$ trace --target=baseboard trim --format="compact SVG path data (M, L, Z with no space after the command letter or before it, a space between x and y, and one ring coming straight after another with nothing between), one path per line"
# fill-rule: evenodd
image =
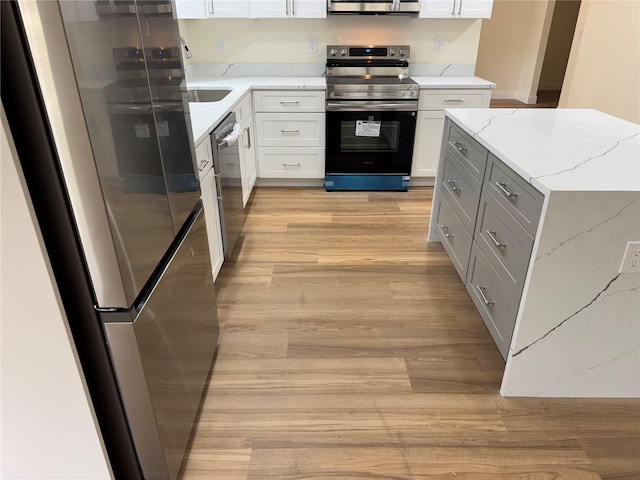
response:
M435 177L412 177L410 183L410 187L433 187L435 184Z
M516 97L515 98L520 101L526 104L533 104L537 103L537 95L530 95L517 93Z
M288 179L266 178L259 178L255 184L262 187L324 187L324 178L318 179L310 179L306 178L296 179Z

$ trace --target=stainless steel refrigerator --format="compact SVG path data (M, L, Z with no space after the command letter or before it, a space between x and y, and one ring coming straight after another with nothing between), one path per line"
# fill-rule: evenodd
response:
M188 104L175 8L170 0L84 0L56 2L28 0L2 3L2 98L43 235L112 467L116 478L177 479L216 349L218 328L214 286L188 111Z

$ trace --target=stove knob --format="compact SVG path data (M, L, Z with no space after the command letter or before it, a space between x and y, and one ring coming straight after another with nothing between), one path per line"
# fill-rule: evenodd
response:
M416 95L415 91L411 91L409 95L412 97L415 97Z
M405 56L405 51L404 49L400 49L399 51L399 55L401 56Z
M390 50L389 48L388 54L389 52L389 56L394 56L395 54L395 50L391 48Z
M341 51L339 52L341 56L346 56L347 54L347 50L343 48L339 50Z
M333 48L332 47L329 51L329 55L331 56L335 56L337 54L337 50Z

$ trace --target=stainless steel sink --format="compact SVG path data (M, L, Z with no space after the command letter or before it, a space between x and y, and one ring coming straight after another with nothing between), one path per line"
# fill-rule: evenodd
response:
M227 90L221 89L219 90L192 90L188 91L189 102L217 102L225 98L232 90Z

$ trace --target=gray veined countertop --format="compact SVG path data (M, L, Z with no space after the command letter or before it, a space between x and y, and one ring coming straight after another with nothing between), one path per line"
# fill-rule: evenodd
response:
M505 163L544 194L557 191L640 191L640 125L591 109L449 109L446 114Z

